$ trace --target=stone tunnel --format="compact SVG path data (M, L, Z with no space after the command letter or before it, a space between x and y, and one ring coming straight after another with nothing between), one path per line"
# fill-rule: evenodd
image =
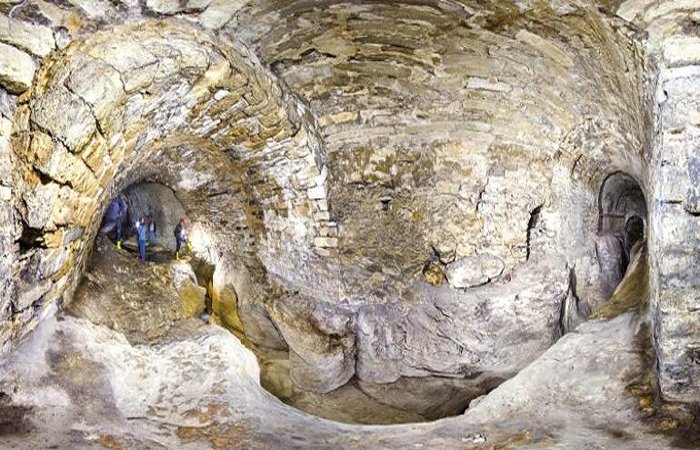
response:
M343 1L283 0L0 0L0 448L445 448L697 448L700 444L700 317L699 293L700 161L695 153L700 133L700 3L684 0L461 0ZM158 227L140 263L138 220L148 215ZM174 229L181 217L188 241L178 252ZM115 224L113 205L122 198L125 212Z

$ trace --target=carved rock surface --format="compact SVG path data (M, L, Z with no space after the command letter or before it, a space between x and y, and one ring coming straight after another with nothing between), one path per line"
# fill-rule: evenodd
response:
M156 346L130 344L121 334L73 317L50 317L1 364L0 389L7 393L0 401L6 424L24 432L4 434L3 446L41 449L48 445L62 448L97 447L107 442L131 447L150 446L154 439L167 448L197 448L222 445L244 448L251 446L268 449L289 447L291 440L301 447L365 449L370 448L406 449L420 445L432 448L458 448L484 444L508 447L584 448L594 446L630 450L652 446L659 449L688 448L673 438L655 431L649 419L641 419L638 408L641 400L627 390L630 385L644 397L644 385L630 380L644 378L645 368L636 337L642 328L629 313L611 321L588 323L563 338L522 373L498 387L462 416L427 424L384 427L351 425L315 418L288 407L264 393L259 382L259 369L254 356L232 335L221 328L190 323L164 337ZM678 409L676 417L689 417Z
M291 376L296 385L303 389L319 393L326 393L343 385L355 374L355 342L349 326L349 316L338 315L338 311L325 311L323 306L318 307L309 302L297 297L277 299L270 315L290 348Z
M357 316L357 375L362 380L378 383L389 383L405 377L443 376L457 378L473 378L483 373L494 378L507 378L518 371L552 344L560 334L560 311L569 289L567 270L560 266L561 261L551 260L543 272L531 271L524 267L514 274L512 282L502 286L487 288L454 298L445 295L447 291L443 290L429 301L401 307L382 306L361 308Z
M608 234L600 237L596 241L596 253L600 268L602 280L601 288L606 299L611 296L622 279L623 275L623 248L620 239L612 235ZM598 305L592 305L593 309Z
M95 119L88 104L81 98L64 87L60 86L46 92L36 100L34 107L35 111L33 119L40 128L47 131L65 145L71 152L79 152L92 136L96 129Z
M501 259L493 255L486 254L473 257L460 259L450 264L446 273L448 281L453 288L467 288L485 284L501 275L504 269L504 264Z
M0 41L16 47L37 56L43 57L48 55L51 51L55 49L55 43L52 30L48 27L41 25L37 25L14 19L10 19L4 16L0 16Z

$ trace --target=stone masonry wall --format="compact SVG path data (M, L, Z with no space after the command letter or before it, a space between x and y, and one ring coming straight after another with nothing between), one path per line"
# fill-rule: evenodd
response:
M698 182L700 163L697 156L700 143L700 97L697 90L700 80L700 39L697 31L700 26L700 6L693 2L626 1L617 13L646 31L648 35L645 44L656 66L657 76L655 95L655 139L650 169L651 187L648 201L652 216L650 247L650 258L652 278L652 306L658 366L658 377L661 393L667 400L697 403L700 383L700 323L698 315L699 272L698 237L700 232Z
M567 250L570 262L584 273L593 226L589 211L604 177L615 170L626 170L641 178L644 173L645 128L649 115L631 113L644 110L643 75L629 67L642 68L642 60L623 23L602 17L586 8L524 7L488 3L477 8L465 2L462 11L445 1L396 6L382 2L358 5L338 1L322 9L308 2L288 2L281 6L264 2L236 13L226 30L254 43L264 61L310 104L328 151L331 218L338 223L340 256L348 263L407 278L419 277L428 263L437 260L444 266L451 287L467 288L503 278L532 255ZM537 209L542 231L537 248L528 249L528 223ZM579 217L585 217L585 226L577 227ZM589 198L581 203L578 193Z
M290 345L292 372L307 390L328 391L355 376L365 383L398 386L410 377L452 377L469 387L507 377L559 337L567 327L559 320L569 304L584 315L603 302L594 244L598 220L597 194L607 174L622 170L646 184L651 120L646 80L647 67L635 29L592 4L417 1L409 4L336 2L259 2L241 8L224 30L252 44L260 59L309 104L327 151L329 217L337 226L337 259L302 258L293 265L279 264L263 253L262 258L272 277L292 292L270 303L271 316ZM522 358L514 358L507 343L518 335ZM495 324L504 332L486 332ZM533 316L519 320L525 309ZM524 292L525 284L538 293Z
M11 324L2 328L3 348L30 331L40 313L53 303L69 301L85 264L107 200L134 181L190 170L170 184L181 187L183 197L200 186L192 178L226 179L229 172L236 172L246 187L242 197L244 207L249 246L266 240L283 241L284 220L295 223L293 237L310 251L325 222L318 222L312 210L323 197L314 191L324 191L319 158L312 156L323 149L312 142L294 103L284 99L281 89L242 47L219 41L185 23L155 21L137 23L62 44L65 48L46 57L38 72L28 74L32 86L3 81L4 88L23 95L3 102L12 106L12 122L3 127L3 136L11 142L15 170L4 181L12 191L4 190L3 205L9 200L14 208L2 209L22 221L8 220L4 222L18 231L4 234L3 253L13 274L4 278L15 284L4 285L9 301L1 311ZM199 209L201 221L211 223L216 217ZM163 152L169 148L176 149L176 157L163 158ZM267 217L268 210L284 217L274 220ZM17 28L24 23L10 18L10 26ZM289 174L297 174L294 182Z

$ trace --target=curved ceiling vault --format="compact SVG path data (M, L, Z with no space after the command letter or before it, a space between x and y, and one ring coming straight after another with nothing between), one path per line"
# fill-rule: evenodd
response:
M150 20L113 28L77 40L45 60L30 91L22 96L15 112L12 147L16 156L15 187L23 196L18 208L22 220L15 311L36 303L49 306L40 299L70 299L99 226L100 218L110 198L129 184L147 178L164 180L187 201L187 209L208 219L211 234L224 243L222 250L241 239L225 239L235 228L233 218L238 214L253 246L262 241L291 243L313 249L315 234L324 224L319 205L325 197L323 149L307 124L303 106L279 86L275 79L238 46L215 38L191 25ZM221 191L232 194L224 199L237 199L237 205L213 205ZM26 332L19 317L17 335ZM287 227L285 222L298 222L301 226Z
M242 315L255 341L292 347L292 376L299 380L323 367L334 367L305 387L324 392L340 386L354 376L369 383L393 383L405 377L469 377L483 373L494 379L507 378L549 347L566 329L560 312L563 304L577 298L584 312L600 302L599 269L589 250L597 227L596 195L607 174L624 170L646 187L650 118L644 86L644 61L632 29L599 4L412 1L408 2L260 2L162 2L82 7L17 6L12 20L35 23L36 37L50 23L58 50L50 52L34 76L32 87L18 98L12 135L20 225L15 232L18 281L11 289L13 330L6 343L31 330L39 311L58 298L69 301L89 253L102 211L111 197L130 184L147 178L168 184L198 218L211 246L199 250L215 263L229 267L243 254L258 278L240 299L252 309ZM513 299L524 299L533 319L522 325L521 306ZM513 335L495 333L502 328L527 338L515 347ZM321 359L314 357L319 347L328 351Z
M688 305L665 298L676 294L661 282L687 260L665 263L653 254L679 255L671 222L683 216L684 234L694 233L700 195L689 185L698 162L678 142L693 143L692 127L679 118L694 76L696 38L690 37L699 21L685 2L531 1L412 0L359 2L270 0L185 2L148 0L144 2L35 2L0 6L14 33L0 32L0 57L14 62L0 67L2 120L0 158L0 213L10 219L0 242L7 273L0 272L0 319L12 325L0 328L0 345L4 351L30 331L51 303L69 302L89 255L106 205L117 192L144 179L171 187L204 237L197 253L231 273L249 339L275 348L290 347L290 376L307 390L326 393L356 378L368 392L381 398L384 387L415 379L450 380L492 386L522 370L605 299L599 283L603 275L592 251L599 221L598 194L609 174L624 172L648 201L653 305L672 305L671 319L662 314L657 342L668 395L685 399L693 342L675 337L683 326L672 319ZM673 336L674 344L666 348L659 336Z

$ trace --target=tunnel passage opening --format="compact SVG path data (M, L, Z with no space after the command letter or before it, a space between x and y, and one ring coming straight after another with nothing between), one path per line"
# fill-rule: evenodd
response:
M614 293L625 277L632 264L645 243L648 210L644 194L639 183L629 174L619 171L608 175L603 182L600 190L598 206L599 212L598 235L596 241L596 256L599 264L601 276L601 288L604 298L610 298Z
M145 238L147 243L149 260L153 261L166 259L165 253L177 251L177 241L174 232L178 224L182 219L184 228L187 224L185 208L170 188L160 183L144 181L133 184L123 190L110 201L101 223L100 233L105 235L115 243L127 250L138 250L138 227L146 220L146 229Z
M134 344L152 343L169 335L179 328L193 328L201 325L209 312L211 304L195 270L198 260L185 244L178 259L176 252L175 226L184 218L185 232L189 226L185 209L173 190L163 184L144 181L129 186L110 199L107 205L83 276L70 303L66 309L69 314L87 319L93 323L106 326L124 334L128 341ZM148 219L156 226L151 229L143 219ZM142 244L145 252L141 254Z

